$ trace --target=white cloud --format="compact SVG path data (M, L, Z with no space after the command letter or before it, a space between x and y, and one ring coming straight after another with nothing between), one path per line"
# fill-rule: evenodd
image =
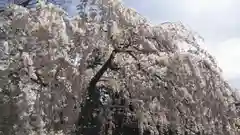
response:
M225 77L230 80L232 79L239 78L240 74L240 38L232 38L213 46L207 45L210 47L208 47L211 54L213 54L217 60L218 63L221 68L222 68L224 77Z
M183 5L185 10L189 12L187 13L194 14L199 14L206 13L219 12L217 13L222 12L228 10L231 8L234 2L234 0L183 0Z

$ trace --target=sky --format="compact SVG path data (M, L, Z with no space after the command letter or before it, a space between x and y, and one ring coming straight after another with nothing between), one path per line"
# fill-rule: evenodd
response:
M219 65L223 71L223 75L230 83L234 87L240 88L240 84L237 83L240 82L240 62L237 61L240 60L240 14L238 18L238 14L240 13L240 0L123 0L124 4L129 7L136 9L139 13L146 17L150 21L155 24L157 24L168 21L173 22L179 22L179 21L188 26L194 31L200 34L205 40L205 48L215 57ZM74 8L70 8L71 12L75 10ZM76 5L74 1L72 5Z

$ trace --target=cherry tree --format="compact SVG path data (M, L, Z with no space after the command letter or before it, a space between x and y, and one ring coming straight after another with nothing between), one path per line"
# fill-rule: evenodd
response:
M94 134L144 134L148 132L155 134L159 134L176 130L182 135L184 131L190 134L234 134L234 121L237 116L234 104L237 99L233 95L230 88L221 76L221 72L213 57L200 47L202 40L198 35L180 23L167 22L156 26L151 25L145 18L132 9L125 7L120 0L81 0L78 6L79 14L70 19L65 11L52 4L38 4L36 8L28 9L21 6L13 5L1 14L4 23L1 27L1 94L1 110L5 110L0 116L5 118L1 123L5 122L1 130L5 134L57 134ZM224 124L216 125L217 120ZM170 126L173 130L167 130Z

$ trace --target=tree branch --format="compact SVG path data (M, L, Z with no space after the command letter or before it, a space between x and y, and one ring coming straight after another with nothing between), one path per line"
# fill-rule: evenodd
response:
M35 73L37 77L37 79L31 78L30 79L34 82L41 85L41 86L46 87L49 85L45 83L44 82L42 79L40 74L36 71Z
M89 90L94 90L93 87L94 89L97 83L108 68L110 68L113 60L114 59L117 52L116 50L113 50L109 58L108 59L101 68L91 80L89 84Z
M31 0L28 0L20 4L18 4L24 7L27 7L29 4Z

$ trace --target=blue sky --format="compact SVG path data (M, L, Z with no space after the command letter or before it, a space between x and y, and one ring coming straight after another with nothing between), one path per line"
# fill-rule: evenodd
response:
M240 0L123 0L124 4L137 10L141 14L150 20L152 23L157 24L167 21L176 22L174 21L179 21L189 26L193 30L199 33L205 40L206 45L205 48L207 48L211 54L215 56L220 66L223 70L225 78L231 82L234 86L240 88L240 84L238 84L238 80L240 83L240 62L237 61L240 60L240 7ZM76 5L77 0L71 5ZM74 8L71 8L71 12L74 12Z

